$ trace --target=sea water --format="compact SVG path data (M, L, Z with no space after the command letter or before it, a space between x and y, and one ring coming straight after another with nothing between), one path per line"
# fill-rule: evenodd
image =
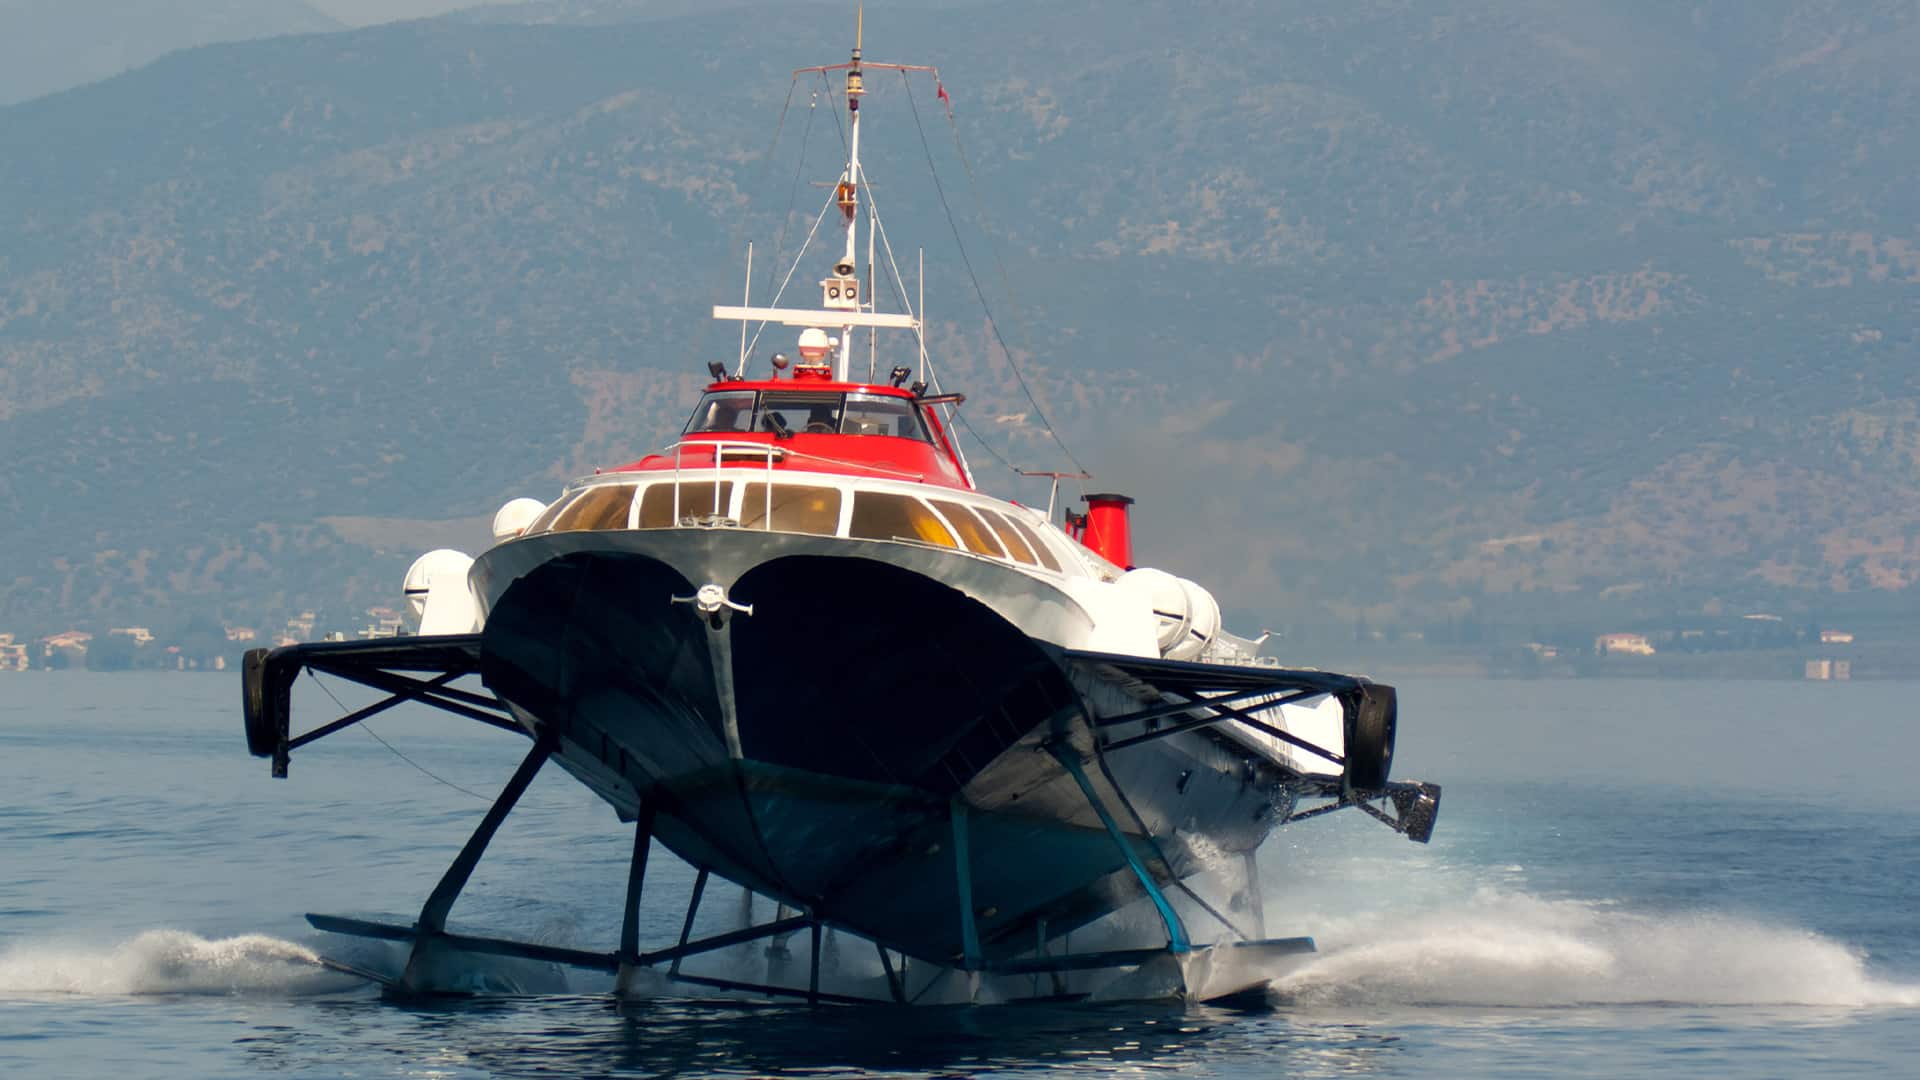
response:
M308 930L308 910L409 920L526 748L523 740L422 709L396 711L300 751L283 782L244 752L235 676L35 673L0 677L0 1077L926 1075L1136 1074L1172 1070L1200 1076L1920 1076L1920 804L1912 776L1920 757L1913 684L1405 681L1398 775L1443 782L1446 796L1433 844L1418 847L1350 811L1284 829L1260 853L1270 933L1315 936L1320 953L1278 975L1267 997L1226 1008L1129 1005L824 1008L664 996L615 1002L603 980L518 961L473 961L474 997L399 1001L315 963L321 953L392 971L396 950ZM546 770L502 830L455 911L455 927L604 951L616 944L631 832L560 771ZM647 948L676 937L692 874L656 850L642 929ZM739 891L710 888L699 933L739 925ZM295 709L302 726L339 714L325 687L303 679ZM835 964L874 967L871 949L840 940ZM767 969L764 945L712 960ZM333 689L348 707L368 699Z

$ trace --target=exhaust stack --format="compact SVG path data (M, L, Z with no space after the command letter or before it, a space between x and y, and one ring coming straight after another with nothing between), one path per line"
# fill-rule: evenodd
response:
M1087 547L1121 568L1130 570L1134 568L1131 539L1130 507L1136 500L1126 495L1108 493L1085 495L1088 510L1082 518L1077 538Z

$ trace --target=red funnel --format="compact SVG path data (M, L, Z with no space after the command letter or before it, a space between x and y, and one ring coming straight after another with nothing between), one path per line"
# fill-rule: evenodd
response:
M1134 569L1131 541L1130 506L1136 501L1128 496L1117 494L1090 494L1084 497L1088 507L1085 526L1080 538L1086 546L1109 561L1125 569Z

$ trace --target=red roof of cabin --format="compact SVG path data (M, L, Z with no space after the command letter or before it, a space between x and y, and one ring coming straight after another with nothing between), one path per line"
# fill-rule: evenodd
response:
M766 454L755 447L770 445L777 449L773 469L885 478L972 490L951 438L934 407L923 405L911 391L888 384L840 382L803 375L784 379L723 381L710 384L705 393L750 391L764 393L853 393L893 398L913 403L933 441L890 435L861 435L796 432L783 439L768 431L685 433L679 440L677 465L681 468L713 468L716 451L723 466L766 470ZM673 470L676 466L675 452L651 455L611 471Z

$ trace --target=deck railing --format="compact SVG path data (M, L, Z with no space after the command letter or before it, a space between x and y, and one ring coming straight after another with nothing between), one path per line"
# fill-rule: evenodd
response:
M719 475L729 451L736 451L736 456L749 458L759 456L764 458L766 503L763 518L763 530L771 532L774 463L787 457L790 452L771 443L743 440L680 440L670 447L673 457L673 522L676 527L681 523L681 490L685 451L688 446L710 448L713 460L712 467L714 471L712 516L718 518L722 512L720 502L722 487Z
M841 468L868 472L889 479L924 482L925 474L871 462L854 461L799 451L770 442L743 440L701 438L680 440L665 449L673 460L673 521L676 526L681 522L681 497L682 471L688 467L684 461L692 450L695 457L710 456L715 474L712 515L717 517L721 515L719 470L727 464L726 458L733 457L751 463L758 458L763 463L766 479L762 530L772 531L773 481L775 464L789 461L821 463Z

